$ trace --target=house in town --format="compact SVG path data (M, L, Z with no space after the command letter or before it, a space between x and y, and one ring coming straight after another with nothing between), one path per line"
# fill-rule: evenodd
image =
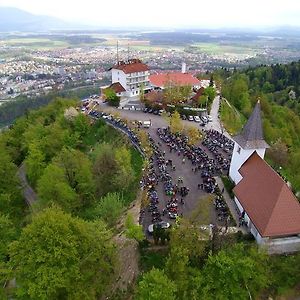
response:
M140 60L138 59L130 59L127 61L118 61L118 63L111 68L112 84L110 87L119 91L119 96L129 98L139 96L142 88L145 92L151 89L149 78L149 67Z
M287 253L300 251L300 203L284 180L280 176L264 159L265 151L269 147L263 137L260 104L258 101L251 116L240 134L234 137L235 143L230 168L229 175L236 185L233 190L235 196L234 200L241 216L258 244L266 248L269 253Z

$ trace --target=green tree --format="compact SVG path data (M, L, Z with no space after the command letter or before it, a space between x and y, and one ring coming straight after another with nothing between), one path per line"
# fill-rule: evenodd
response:
M135 223L132 215L129 213L126 218L125 223L125 229L126 229L125 233L128 238L134 239L138 241L139 242L143 241L145 238L142 226L138 224Z
M171 115L170 120L170 129L172 133L177 133L182 132L183 128L182 119L181 121L180 114L176 111Z
M137 291L136 300L175 300L176 285L166 276L162 270L156 269L153 268L151 271L145 274L140 282L139 282Z
M194 145L200 142L201 138L202 138L202 134L201 134L200 130L192 126L189 126L185 128L185 134L186 134L188 138L188 142L190 145Z
M253 299L261 289L268 286L269 277L267 272L268 260L267 254L261 253L255 248L246 249L246 246L239 244L226 250L222 250L215 256L210 255L203 270L203 276L204 280L202 288L202 293L203 299L212 299L216 300L220 299L247 299L251 296Z
M8 246L11 241L16 237L16 231L13 223L8 216L4 215L0 213L0 241L1 239L0 248L0 262L4 262L7 257L8 253Z
M188 299L189 272L188 264L189 264L188 250L185 248L180 246L178 247L172 247L169 255L167 260L165 269L166 273L171 280L173 280L177 287L177 294L179 299Z
M24 209L24 202L20 192L20 184L19 180L17 176L17 166L12 162L11 158L7 153L5 148L0 145L0 180L0 209L1 213L7 215L15 222L20 222L20 218Z
M120 98L116 95L115 91L109 88L106 88L104 91L104 93L105 97L108 102L109 105L113 106L118 107L120 102Z
M131 163L131 154L129 150L125 147L121 147L115 150L115 160L117 164L117 171L114 177L114 181L116 188L117 186L119 190L124 190L128 188L131 184L134 179L134 172Z
M117 163L115 159L114 151L113 146L109 144L104 143L99 145L95 151L96 158L93 166L93 170L94 176L96 183L96 189L97 195L102 196L109 192L115 192L115 187L113 183L113 179L116 173L117 173L118 167Z
M111 239L111 233L107 230L102 222L92 223L73 217L56 208L49 208L34 216L32 222L24 228L18 241L13 242L10 248L11 266L15 273L15 277L17 281L17 295L23 299L43 299L47 300L56 299L97 299L104 291L111 279L114 271L115 263L115 249Z
M83 114L78 114L80 115L76 116L73 122L73 124L75 132L77 132L81 138L85 136L89 132L90 128L90 121L87 116Z
M25 160L26 172L28 179L33 186L35 186L38 180L41 176L42 175L45 168L46 167L45 156L41 148L39 143L34 143L29 144L29 149L28 154Z
M94 194L96 189L94 180L92 172L92 163L85 154L78 150L64 148L53 161L58 166L64 171L66 180L71 188L78 194L80 198L80 206L86 206L90 204L94 201Z
M206 106L208 102L208 96L206 95L201 95L198 100L198 106L201 107Z
M119 193L108 193L108 194L100 199L98 204L94 207L91 209L90 216L93 219L100 218L105 221L108 225L112 227L116 223L122 212L124 208L124 202Z
M208 96L209 101L213 101L216 95L216 93L215 89L211 86L207 87L204 91L204 94Z
M74 190L70 186L67 180L63 169L58 166L54 164L48 165L43 174L39 180L37 184L37 190L39 199L39 203L41 207L45 207L55 204L59 206L68 212L75 211L80 207L78 196Z
M52 158L58 154L65 145L70 136L70 134L69 130L63 128L59 122L60 121L56 121L56 122L48 126L47 127L47 131L45 135L41 141L40 140L41 148L45 156L47 162L51 161Z
M173 226L170 232L170 246L176 253L177 249L182 248L187 252L185 252L191 264L198 266L205 251L207 244L207 239L208 237L206 232L199 230L198 224L192 223L188 220L184 219L180 219L179 225Z

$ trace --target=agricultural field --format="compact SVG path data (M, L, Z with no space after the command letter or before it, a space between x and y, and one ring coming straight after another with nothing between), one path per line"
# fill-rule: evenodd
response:
M200 43L192 44L191 46L196 48L200 50L198 51L204 52L208 54L215 55L229 54L242 55L253 55L259 52L259 49L258 49L244 45L238 44L240 45L232 44L224 44L216 42L217 43Z

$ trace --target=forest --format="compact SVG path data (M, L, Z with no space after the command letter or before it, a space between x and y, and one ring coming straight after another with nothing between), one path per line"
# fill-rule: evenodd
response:
M268 149L266 159L276 170L290 182L295 193L300 191L300 102L300 62L295 62L285 65L261 66L240 71L236 71L231 72L223 69L215 73L215 77L222 85L222 95L238 113L229 118L229 112L224 113L220 112L226 127L231 129L232 133L236 133L241 130L242 125L249 116L257 100L260 99L263 119L263 127L265 138L271 147ZM224 110L228 110L228 106L224 105Z
M117 262L117 249L113 242L114 226L126 208L136 198L143 164L143 159L138 151L132 146L127 138L103 121L92 122L88 116L78 113L75 108L77 101L65 99L56 99L47 106L31 112L20 118L7 130L0 134L0 235L1 239L0 254L0 280L1 284L0 297L13 296L19 299L94 299L105 292L112 280ZM30 185L37 193L37 200L28 208L21 192L18 170L21 165L25 165L26 175ZM17 282L17 289L3 290L4 283L14 278Z

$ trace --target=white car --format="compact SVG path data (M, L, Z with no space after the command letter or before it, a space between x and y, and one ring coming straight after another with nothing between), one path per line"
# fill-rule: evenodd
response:
M155 227L157 228L168 229L170 227L170 223L163 221L161 221L161 222L149 225L148 227L148 231L149 233L153 233Z
M194 121L194 120L193 116L189 115L191 116L188 116L188 120L190 121Z
M197 122L201 122L201 120L199 116L194 116L194 121Z
M207 115L208 122L212 122L212 116L211 115Z
M201 120L205 123L209 122L208 121L207 117L205 116L201 116Z

